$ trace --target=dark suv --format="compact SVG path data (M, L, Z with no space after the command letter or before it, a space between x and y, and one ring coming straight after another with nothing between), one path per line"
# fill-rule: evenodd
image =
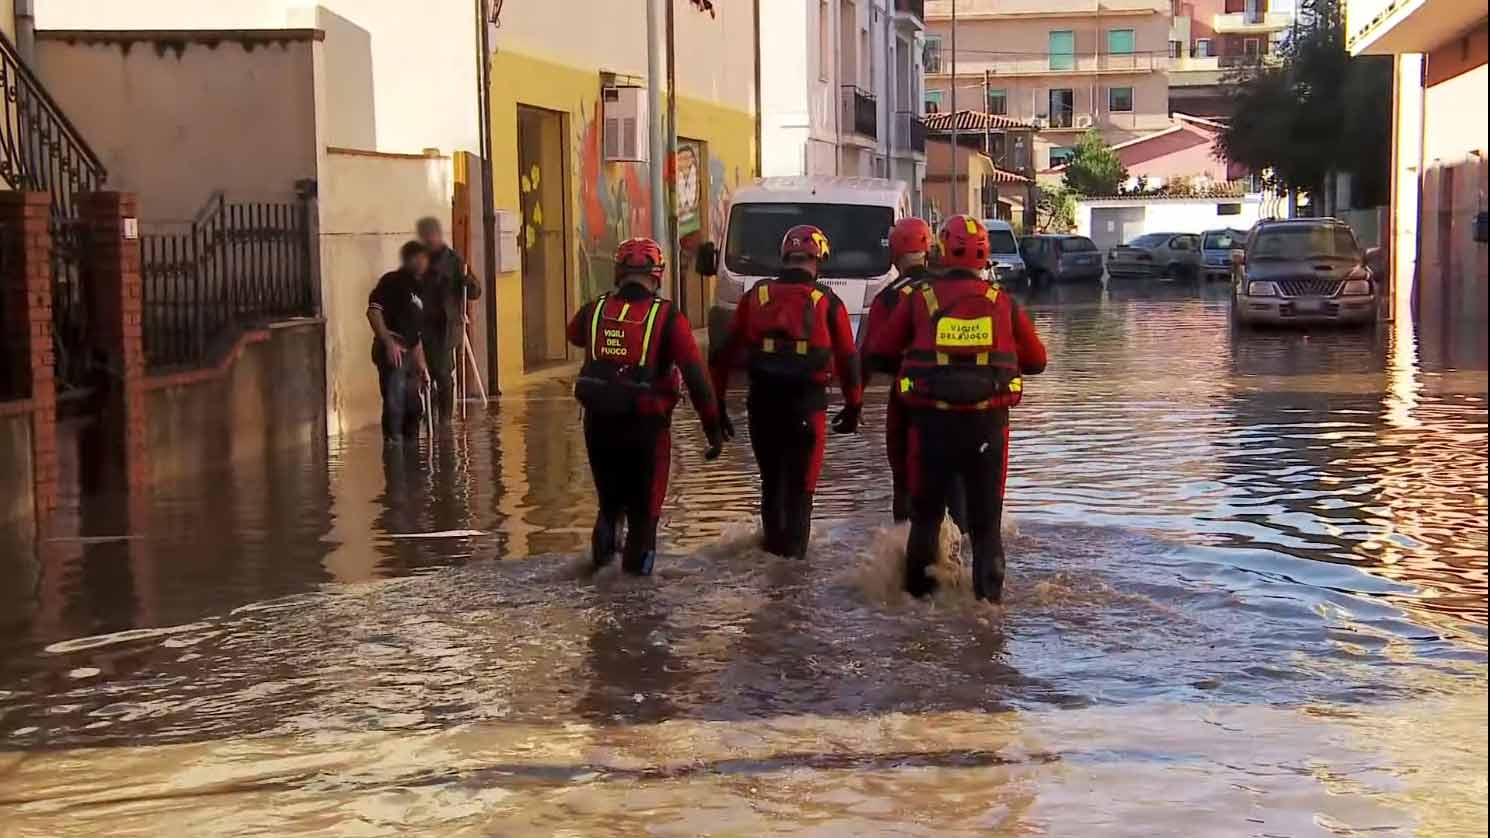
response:
M1243 324L1337 323L1344 324L1370 324L1377 319L1377 289L1365 254L1348 225L1330 217L1259 222L1248 238L1233 288L1233 316Z
M1084 236L1068 235L1037 235L1020 238L1019 245L1020 254L1027 267L1031 285L1080 280L1100 280L1104 272L1102 255L1092 240Z

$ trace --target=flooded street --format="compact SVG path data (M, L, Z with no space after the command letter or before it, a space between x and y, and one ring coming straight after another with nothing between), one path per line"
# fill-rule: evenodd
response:
M691 410L680 411L657 576L580 578L595 509L576 407L561 379L509 395L435 446L384 456L376 428L335 444L328 455L282 451L201 482L168 486L108 514L64 511L59 533L37 544L4 535L0 557L0 837L24 836L1017 835L1186 836L1485 835L1487 814L1487 384L1485 335L1416 334L1406 322L1364 332L1232 332L1224 290L1132 284L1054 289L1029 304L1053 360L1016 411L1007 510L1009 581L1005 607L977 606L964 588L919 604L893 590L904 530L889 530L890 487L883 452L884 381L871 394L862 433L830 441L808 562L771 559L752 546L756 475L744 436L709 466Z

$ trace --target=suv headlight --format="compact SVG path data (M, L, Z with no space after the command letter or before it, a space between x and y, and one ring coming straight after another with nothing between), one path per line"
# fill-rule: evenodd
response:
M1341 296L1370 296L1372 293L1371 281L1363 279L1353 279L1345 282L1341 291Z
M1279 296L1279 292L1277 284L1272 281L1252 281L1248 283L1247 290L1248 296L1264 297Z

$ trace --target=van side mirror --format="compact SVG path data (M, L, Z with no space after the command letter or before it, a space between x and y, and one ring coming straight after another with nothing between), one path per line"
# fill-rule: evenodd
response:
M715 276L718 272L718 249L714 243L706 241L697 247L695 262L695 269L700 276Z

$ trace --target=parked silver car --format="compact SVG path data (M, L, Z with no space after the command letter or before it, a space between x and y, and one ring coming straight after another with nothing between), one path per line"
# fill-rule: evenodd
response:
M1243 324L1305 324L1314 323L1369 324L1376 321L1378 308L1376 284L1368 263L1369 254L1363 251L1350 228L1334 218L1261 222L1249 236L1233 288L1233 316Z
M1205 280L1220 279L1231 280L1234 271L1233 253L1244 249L1248 232L1235 229L1219 229L1207 231L1201 236L1201 253Z
M1096 245L1088 237L1071 235L1035 235L1021 238L1019 242L1019 252L1028 267L1030 285L1043 285L1056 282L1087 280L1101 280L1103 273L1102 256Z
M1201 239L1198 235L1182 233L1150 233L1139 236L1128 243L1112 248L1107 255L1107 272L1111 278L1144 277L1162 277L1194 281L1201 276Z

